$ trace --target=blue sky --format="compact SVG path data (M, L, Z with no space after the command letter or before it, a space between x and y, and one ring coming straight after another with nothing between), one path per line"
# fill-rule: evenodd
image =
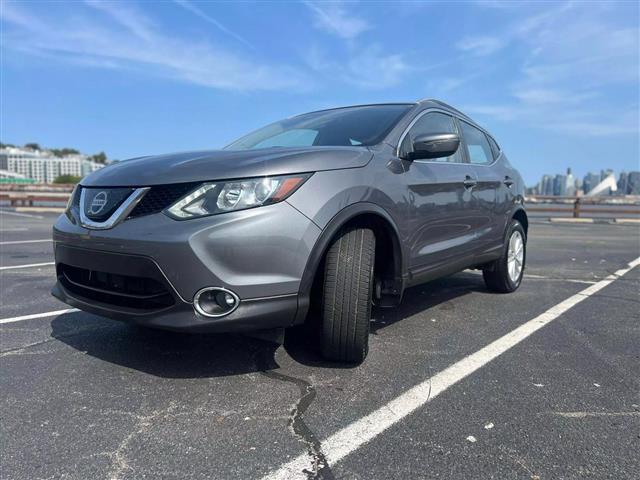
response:
M246 132L280 118L315 109L348 104L439 98L461 109L494 133L529 185L535 183L543 173L557 173L570 166L579 175L608 166L616 171L640 169L639 134L639 10L637 2L388 2L201 2L182 0L160 2L18 2L1 0L2 50L1 141L20 144L33 141L52 147L75 147L89 154L103 150L112 158L122 159L145 154L220 147Z

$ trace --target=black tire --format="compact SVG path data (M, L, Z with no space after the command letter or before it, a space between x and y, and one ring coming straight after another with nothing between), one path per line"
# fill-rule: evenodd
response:
M501 293L509 293L514 291L520 286L524 274L526 259L526 234L521 224L516 220L512 220L508 228L501 257L483 268L483 277L487 288L491 291ZM511 239L515 232L519 232L522 240L522 266L518 276L515 280L510 277L508 264L509 256L509 246Z
M321 307L322 313L321 350L324 358L335 361L359 363L364 360L368 352L369 326L371 315L373 280L373 270L375 258L375 236L372 230L364 228L348 227L339 232L329 249L326 256Z

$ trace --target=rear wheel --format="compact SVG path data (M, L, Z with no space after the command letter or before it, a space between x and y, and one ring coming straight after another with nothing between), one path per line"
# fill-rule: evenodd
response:
M516 290L520 285L524 272L526 256L526 234L521 224L516 220L512 220L508 230L502 256L497 260L487 265L483 270L483 275L486 285L489 290L501 293L509 293Z
M368 341L372 302L373 274L375 255L375 236L372 230L366 228L348 227L340 232L328 250L325 265L322 303L322 316L321 349L324 357L331 360L349 362L362 362L368 353Z

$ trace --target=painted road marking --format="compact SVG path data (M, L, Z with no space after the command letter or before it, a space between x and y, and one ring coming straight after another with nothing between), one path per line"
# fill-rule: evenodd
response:
M0 242L0 245L11 245L18 244L37 243L52 242L51 238L47 239L28 240L16 241L10 241Z
M8 232L27 231L28 231L28 228L9 228L7 229L0 229L0 233Z
M0 319L0 324L6 324L11 323L33 319L44 318L60 315L62 314L76 312L80 310L73 308L71 309L67 309L47 312L16 317Z
M23 217L39 219L43 219L45 217L40 216L27 214L14 212L4 210L0 210L0 213L8 215Z
M559 281L566 282L584 284L593 284L598 283L595 281L578 279L558 278L551 277L540 275L527 273L525 270L524 279L541 280ZM478 270L465 270L464 272L469 274L482 275L482 271Z
M35 267L50 266L55 264L55 262L45 262L43 263L30 264L11 266L4 266L0 267L0 271L7 270L15 269L30 268Z
M39 243L50 242L54 241L49 238L40 238L42 239L34 240L13 240L9 242L0 242L0 245L19 245L22 243Z
M451 387L510 349L573 307L601 290L640 264L640 256L622 269L568 298L500 338L405 392L378 409L341 429L321 442L322 450L330 466L335 464L397 423ZM284 464L277 470L266 476L262 480L280 480L307 479L305 471L313 471L309 456L305 453Z

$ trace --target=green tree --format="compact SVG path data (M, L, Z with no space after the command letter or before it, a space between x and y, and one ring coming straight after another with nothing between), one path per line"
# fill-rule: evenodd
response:
M41 150L41 149L38 143L26 143L24 146L24 148L28 149L37 150L37 151Z
M105 164L107 161L107 157L105 153L101 152L96 154L89 157L89 160L91 160L97 163Z
M70 155L78 154L81 153L77 150L72 148L64 148L60 149L51 149L51 152L57 157L64 157Z
M65 175L57 176L59 177L55 178L53 183L60 184L76 184L80 181L82 177L66 174Z

